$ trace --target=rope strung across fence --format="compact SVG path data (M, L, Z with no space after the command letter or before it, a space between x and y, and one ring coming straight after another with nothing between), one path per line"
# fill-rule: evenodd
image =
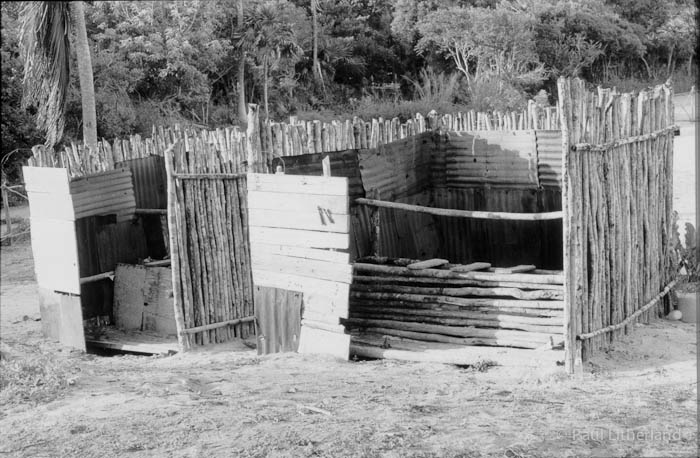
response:
M430 214L440 216L444 216L468 218L498 220L536 221L562 219L563 215L561 211L554 212L532 213L489 212L487 211L474 211L439 208L385 201L373 199L361 198L357 198L354 203L362 205L403 210Z
M589 333L576 335L578 340L585 340L593 338L593 337L619 329L627 325L655 305L675 286L677 280L673 280L658 294L642 307L627 318L621 322Z

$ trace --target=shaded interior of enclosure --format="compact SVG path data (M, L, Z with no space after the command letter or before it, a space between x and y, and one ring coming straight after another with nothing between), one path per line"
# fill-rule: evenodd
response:
M563 335L562 219L523 221L442 216L395 208L375 208L355 201L362 198L434 208L505 213L545 213L561 211L561 131L525 131L453 132L441 133L429 132L371 149L285 157L272 165L283 165L286 174L318 175L322 173L322 160L328 155L332 176L343 176L349 179L351 226L350 254L355 266L348 319L344 320L344 325L364 343L386 346L388 336L398 338L393 347L419 340L466 345L501 345L528 348L552 347L561 344ZM442 259L449 263L431 269L412 271L406 267L412 261ZM531 270L509 277L508 267L529 265ZM485 263L478 271L467 273L472 263Z
M164 353L177 350L177 332L173 308L172 278L168 256L169 252L166 213L167 201L164 161L162 156L151 156L147 158L128 160L115 165L115 170L71 180L71 188L90 190L86 203L94 211L83 217L76 211L75 229L81 282L80 297L87 345L143 353Z
M305 155L275 159L274 165L283 165L286 174L318 175L322 173L322 158L329 156L332 176L343 176L349 178L352 220L351 256L354 260L371 254L369 208L354 204L354 200L361 197L440 208L496 212L533 213L561 211L561 131L490 131L474 133L467 132L425 133L373 149ZM380 255L395 258L425 259L444 258L456 263L487 261L495 265L533 264L542 269L562 269L562 219L540 221L506 221L438 216L393 209L380 208Z

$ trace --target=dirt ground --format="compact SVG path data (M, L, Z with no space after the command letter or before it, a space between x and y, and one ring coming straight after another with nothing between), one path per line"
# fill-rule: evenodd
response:
M435 364L382 361L345 361L292 354L257 357L254 351L238 343L168 357L100 356L63 349L42 337L29 239L2 247L0 289L0 383L0 456L52 457L56 456L281 457L313 456L330 457L574 457L698 456L696 325L662 320L637 326L608 352L593 357L582 376L567 377L559 367L546 372L493 366L485 371ZM683 123L676 149L674 203L685 221L694 221L694 152L693 143L695 123Z
M42 337L29 240L2 248L1 309L2 378L8 379L17 371L24 380L0 392L0 456L163 456L186 457L205 456L510 457L623 456L697 456L697 428L696 325L663 320L638 326L609 352L593 358L582 377L569 378L559 369L537 373L496 366L483 371L446 365L384 361L340 361L329 358L285 354L260 357L240 343L166 357L100 356L63 349Z

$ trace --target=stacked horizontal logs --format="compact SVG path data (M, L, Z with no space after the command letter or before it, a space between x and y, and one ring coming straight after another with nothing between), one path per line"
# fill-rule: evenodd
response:
M556 347L563 342L563 276L561 272L534 270L524 273L502 273L481 264L473 267L483 269L469 271L470 267L445 263L437 268L414 269L406 267L412 261L403 259L388 260L379 258L366 258L355 263L350 299L350 316L344 323L351 332L376 334L413 340L465 345L503 346L535 349Z

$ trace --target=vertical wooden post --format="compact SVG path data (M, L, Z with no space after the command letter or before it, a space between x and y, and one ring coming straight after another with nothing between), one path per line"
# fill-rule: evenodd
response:
M260 142L259 115L259 107L255 104L248 104L246 142L248 169L249 172L263 172L260 157Z
M2 186L2 198L4 207L6 223L8 237L7 238L9 246L12 244L12 232L13 234L11 217L9 205L9 195L6 189L6 183L3 179Z
M182 248L178 245L177 236L178 230L177 226L178 214L180 210L177 202L175 186L176 186L173 167L173 156L170 150L177 144L175 143L165 151L164 160L166 169L167 185L167 200L169 241L170 249L173 290L173 300L174 312L177 330L178 344L183 351L189 350L190 346L190 342L189 338L185 333L185 326L182 302L184 298L182 291L182 287L180 275L180 258L177 250Z
M562 143L562 200L563 222L563 258L564 280L564 328L565 350L565 369L570 374L582 370L581 345L576 338L579 331L576 326L576 316L578 312L576 297L576 261L575 255L576 233L573 227L574 219L573 211L575 207L574 196L572 190L572 179L571 175L573 163L571 152L570 138L572 126L572 116L571 81L564 78L558 78L559 108L561 115Z
M329 156L325 156L322 161L323 176L328 177L332 176L331 175L331 167L330 158Z
M371 247L372 255L376 256L380 256L381 249L380 242L380 238L381 234L380 227L381 222L380 213L380 208L376 206L370 206L370 219L371 235L370 233ZM379 200L379 191L374 189L371 193L372 198Z

